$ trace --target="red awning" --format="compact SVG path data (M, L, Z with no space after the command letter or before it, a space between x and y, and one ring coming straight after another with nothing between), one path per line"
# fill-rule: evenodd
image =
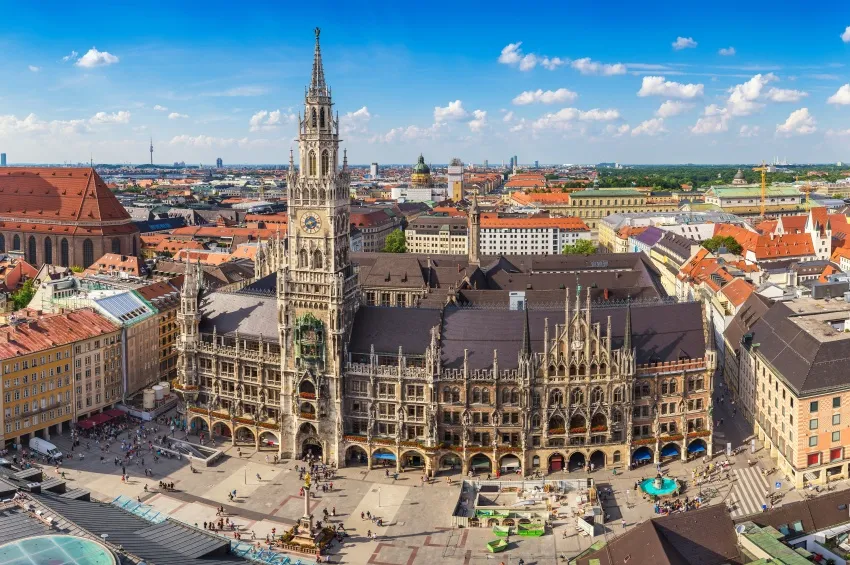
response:
M114 408L104 412L104 414L108 415L113 418L115 418L122 417L127 415L127 413L119 409L115 408Z
M88 429L92 428L95 424L89 419L86 419L79 421L76 423L76 427L84 429Z
M104 423L112 419L112 417L104 413L103 413L92 416L88 419L94 424L92 425L99 425Z

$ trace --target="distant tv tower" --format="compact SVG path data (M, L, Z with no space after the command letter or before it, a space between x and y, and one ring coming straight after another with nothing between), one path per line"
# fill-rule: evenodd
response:
M150 164L153 165L153 159L154 147L152 141L152 137L150 140L150 145L149 149L150 155Z

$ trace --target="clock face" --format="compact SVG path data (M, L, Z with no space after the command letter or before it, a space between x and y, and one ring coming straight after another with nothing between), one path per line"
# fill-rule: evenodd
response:
M306 214L302 220L302 226L304 230L308 233L312 234L317 232L321 228L321 222L319 217L313 214Z

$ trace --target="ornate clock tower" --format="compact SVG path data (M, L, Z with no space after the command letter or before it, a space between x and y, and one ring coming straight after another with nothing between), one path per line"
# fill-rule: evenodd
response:
M339 168L339 121L334 116L330 89L325 82L319 40L320 30L315 28L316 41L311 83L305 93L304 117L299 116L299 151L297 168L291 151L288 178L288 222L286 260L278 272L278 317L282 354L283 389L281 398L283 419L282 451L298 457L306 453L340 464L339 447L342 441L342 408L344 355L357 303L357 279L350 263L350 203L347 159Z

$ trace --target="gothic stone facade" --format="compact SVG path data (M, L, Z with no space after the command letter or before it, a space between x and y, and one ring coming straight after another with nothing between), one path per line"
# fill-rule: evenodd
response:
M313 74L299 128L299 167L290 156L289 190L290 216L286 239L269 241L260 249L258 281L236 292L203 293L199 268L188 268L181 296L178 387L187 402L191 424L289 457L311 452L341 466L357 463L424 467L430 474L440 470L555 470L593 465L597 468L621 467L632 461L658 461L663 455L685 458L688 451L712 449L710 407L716 353L703 308L698 303L612 308L592 308L589 289L571 298L566 289L561 310L384 307L362 305L356 267L349 257L349 177L345 160L339 168L338 121L331 116L330 90L325 83L317 35Z

